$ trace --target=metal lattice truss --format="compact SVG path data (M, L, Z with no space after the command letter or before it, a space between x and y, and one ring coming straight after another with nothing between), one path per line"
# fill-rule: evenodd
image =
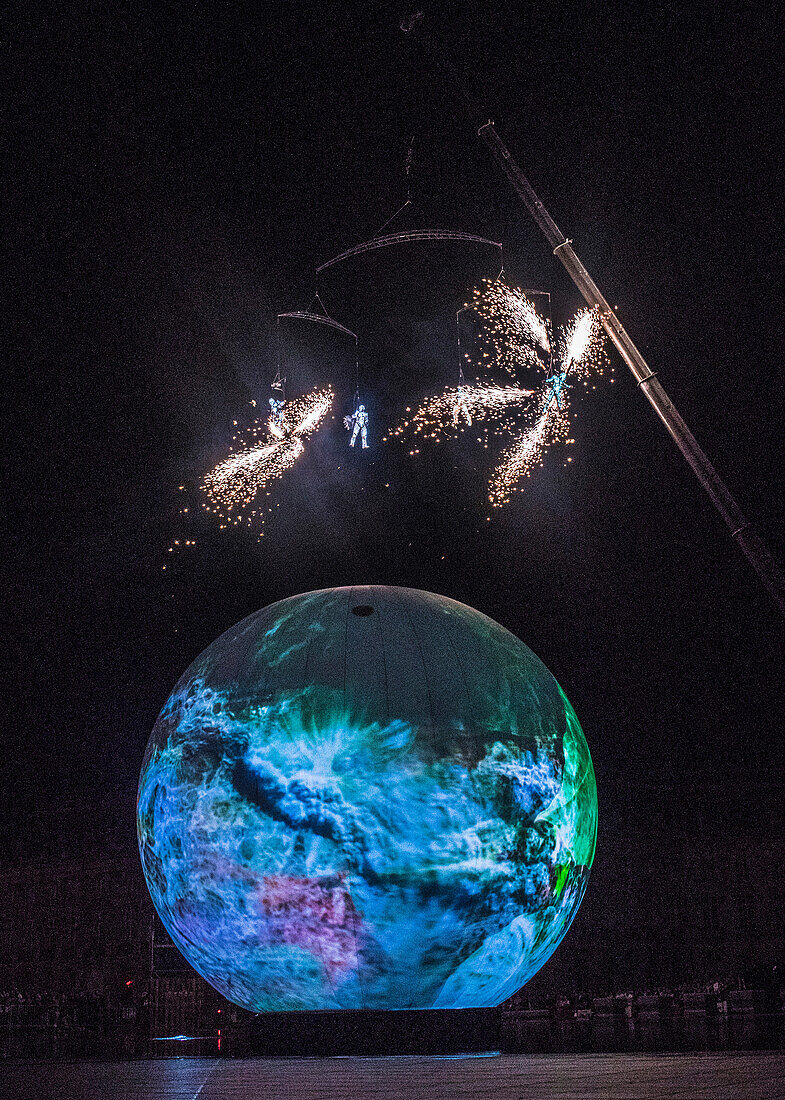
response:
M277 314L278 321L283 318L301 320L309 322L322 324L337 330L358 342L358 338L355 333L328 316L308 311L291 311Z
M502 244L474 234L454 231L440 230L416 230L377 237L361 243L321 264L317 269L317 275L326 269L351 257L389 246L413 242L434 241L460 241L474 243L489 246L502 251Z

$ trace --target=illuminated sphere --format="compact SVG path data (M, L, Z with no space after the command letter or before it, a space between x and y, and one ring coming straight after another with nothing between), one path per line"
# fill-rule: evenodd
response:
M550 956L568 929L584 893L595 848L597 804L593 766L577 717L553 676L521 641L486 616L446 597L404 588L360 587L324 590L288 598L248 617L210 645L181 678L157 720L142 765L138 802L138 834L144 873L157 911L173 940L193 967L224 996L249 1010L456 1008L498 1005L525 983Z

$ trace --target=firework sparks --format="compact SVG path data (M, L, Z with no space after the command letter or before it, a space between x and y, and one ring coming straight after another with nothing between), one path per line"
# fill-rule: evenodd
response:
M499 507L508 502L513 491L522 487L520 482L542 464L548 450L556 443L570 443L569 391L572 387L566 381L567 375L594 388L594 381L608 363L600 318L596 310L585 309L581 311L560 330L557 351L558 368L547 378L539 397L537 418L519 440L503 454L489 481L488 499L493 507Z
M389 438L411 437L415 442L438 441L446 435L478 426L481 433L477 440L486 442L490 427L497 431L508 429L513 426L534 391L513 386L502 387L479 383L474 385L462 384L456 387L448 387L440 393L427 398L403 420L398 426L391 430Z
M200 488L207 499L201 506L219 518L221 528L264 521L264 513L272 509L259 498L263 492L265 500L270 494L270 485L295 463L305 449L305 439L314 432L331 408L334 394L331 388L327 387L286 402L276 419L255 420L248 429L235 435L232 442L239 447L205 476ZM264 442L258 442L263 432L268 436Z
M498 280L483 282L466 305L479 321L477 337L482 354L478 363L466 352L463 358L479 369L501 368L511 376L516 385L501 386L482 383L448 388L423 402L389 433L390 438L407 438L411 444L410 455L419 454L419 444L428 441L438 442L447 435L468 430L477 433L477 442L488 449L491 429L497 435L519 432L518 438L504 450L488 482L488 500L492 507L501 507L543 461L549 450L556 444L570 443L570 393L578 384L591 389L608 364L601 318L596 310L584 309L558 330L554 341L549 321L541 316L525 293ZM517 384L521 371L533 368L549 372L536 390L524 389Z
M608 365L604 333L598 311L594 309L585 309L578 312L572 320L560 329L559 336L558 356L562 372L572 371L585 380L589 376L596 376L602 373Z
M482 366L499 366L515 379L522 367L542 368L550 359L552 343L550 322L541 316L534 305L522 290L510 287L502 280L485 281L473 291L471 301L465 304L465 308L471 310L479 322L477 337L481 348L480 357Z
M493 507L500 507L508 502L513 491L520 488L521 479L530 476L535 469L542 464L549 448L559 442L573 442L568 437L570 425L566 398L560 406L548 400L546 390L545 401L541 402L540 411L534 423L519 440L504 452L499 463L490 477L488 489L488 500Z
M565 370L574 362L579 362L583 359L590 344L594 318L591 311L585 310L576 317L569 333L566 337L565 353L564 358Z

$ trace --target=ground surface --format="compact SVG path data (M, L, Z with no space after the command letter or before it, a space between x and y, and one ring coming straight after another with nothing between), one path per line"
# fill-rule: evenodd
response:
M785 1097L785 1052L655 1055L562 1055L538 1056L346 1058L320 1059L180 1059L107 1063L15 1063L0 1068L0 1095L22 1100L88 1100L121 1097L131 1100L332 1100L360 1100L365 1097L404 1100L580 1100L592 1097L613 1100L778 1100Z

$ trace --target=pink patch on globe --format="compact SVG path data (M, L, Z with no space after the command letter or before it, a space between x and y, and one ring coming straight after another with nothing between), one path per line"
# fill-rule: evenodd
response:
M260 913L264 919L260 935L261 942L292 945L306 949L321 961L328 979L333 986L346 972L357 969L357 935L362 922L348 891L342 883L336 884L334 880L328 885L303 877L277 875L263 877L257 892Z

